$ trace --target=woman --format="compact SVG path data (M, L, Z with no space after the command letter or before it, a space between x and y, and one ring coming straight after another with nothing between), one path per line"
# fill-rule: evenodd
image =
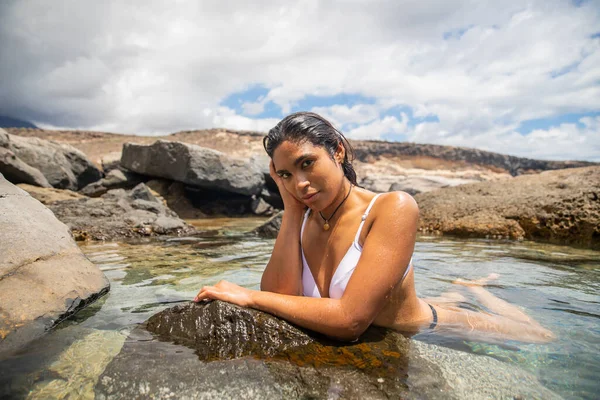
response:
M554 335L515 307L497 298L483 288L488 279L457 282L470 288L495 315L461 309L455 305L462 298L456 293L429 300L420 299L416 296L412 260L418 221L418 207L413 198L405 192L392 192L378 195L357 186L355 171L350 162L351 147L343 135L326 120L315 113L301 112L287 116L272 129L262 142L271 159L270 173L278 186L284 205L281 227L269 262L262 276L261 291L250 290L222 280L215 286L203 287L194 300L217 299L265 311L304 327L341 340L355 341L371 324L407 332L417 332L424 328L454 327L464 333L485 332L487 336L532 342L544 342L552 339Z

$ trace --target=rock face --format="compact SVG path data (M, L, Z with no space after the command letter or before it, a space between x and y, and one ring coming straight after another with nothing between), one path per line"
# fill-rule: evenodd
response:
M145 326L134 330L121 351L104 370L95 388L96 399L125 399L155 396L164 398L273 399L337 398L350 399L427 398L435 399L484 398L558 398L553 393L542 387L533 376L512 366L509 371L502 371L499 361L471 355L458 357L444 349L431 348L391 331L372 327L357 342L349 343L336 342L297 328L271 315L254 310L242 308L218 301L201 304L187 304L166 310L150 318ZM446 373L459 369L460 363L471 364L473 368L453 381L446 381ZM481 370L494 377L494 385L481 380ZM440 355L445 356L444 365L437 364Z
M59 197L56 193L42 193L49 190L57 191L57 189L38 189L32 194L41 199L48 199L48 206L59 220L67 224L76 240L114 240L134 237L170 234L176 235L194 233L195 229L183 221L171 210L155 197L145 184L141 183L128 192L123 189L114 189L97 198L80 197L69 199L68 192Z
M147 146L128 143L123 146L121 165L130 170L144 175L170 179L190 185L208 189L225 191L249 196L260 193L265 183L262 171L255 163L232 157L218 151L184 143L159 140L151 145Z
M535 175L521 176L507 180L466 185L415 195L420 208L420 231L431 232L470 237L497 237L522 238L547 241L564 244L574 244L600 248L600 167L583 168L548 171Z
M0 355L10 353L34 338L108 291L109 283L101 271L84 256L72 238L67 227L55 218L52 212L24 191L0 176Z
M92 182L99 180L102 176L101 171L91 163L84 153L69 145L49 141L37 138L15 136L2 131L0 135L0 146L10 151L22 162L39 171L53 187L72 190L77 190ZM21 181L13 183L21 183L38 184L32 181Z

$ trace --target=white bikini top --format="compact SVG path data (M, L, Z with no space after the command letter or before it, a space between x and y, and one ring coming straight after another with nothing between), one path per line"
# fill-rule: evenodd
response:
M329 290L329 298L336 299L341 298L361 256L362 252L362 247L359 243L359 239L363 226L368 215L377 198L381 193L374 196L362 217L359 227L354 240L350 247L340 262L331 279ZM305 213L301 229L300 241L301 243L301 254L303 266L302 276L303 292L303 296L310 297L320 298L321 296L315 280L306 260L302 246L302 237L306 222L311 210L310 207ZM401 282L405 279L412 266L412 257L402 278Z

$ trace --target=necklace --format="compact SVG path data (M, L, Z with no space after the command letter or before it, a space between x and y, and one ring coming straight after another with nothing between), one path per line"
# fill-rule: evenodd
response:
M323 227L324 230L327 231L330 229L329 220L331 220L340 207L342 206L349 196L352 190L353 186L352 183L348 192L340 204L338 205L329 218L325 218L320 210L319 213L323 220L325 221Z

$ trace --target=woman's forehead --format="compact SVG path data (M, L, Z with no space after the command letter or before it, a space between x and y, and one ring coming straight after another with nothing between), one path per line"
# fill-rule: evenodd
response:
M315 146L309 141L305 140L300 142L292 141L284 141L276 148L273 154L273 161L276 166L279 164L286 164L293 163L300 156L314 154L316 155L327 154L326 150L321 146Z

